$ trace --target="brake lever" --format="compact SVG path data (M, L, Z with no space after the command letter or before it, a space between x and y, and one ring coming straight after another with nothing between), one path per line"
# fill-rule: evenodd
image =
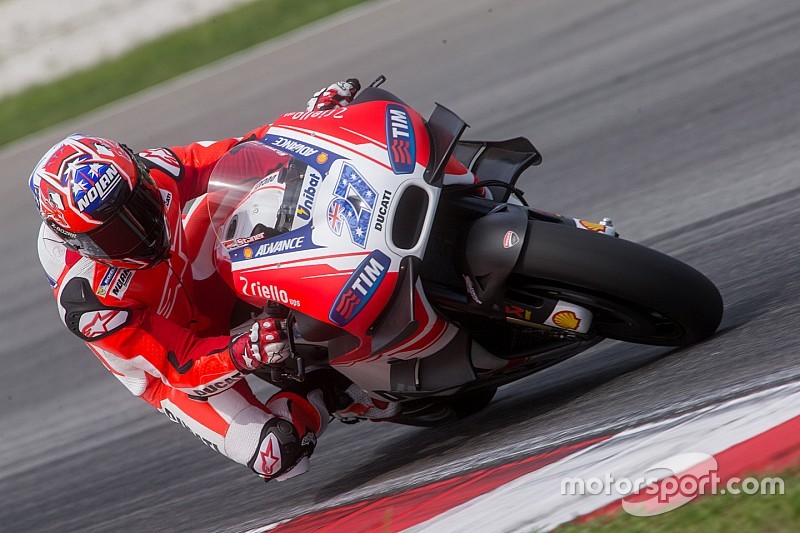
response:
M387 79L384 75L380 75L367 87L372 88L376 88L383 84Z
M288 379L299 382L303 382L305 378L305 360L297 354L294 336L294 327L296 320L292 311L290 311L286 318L286 324L288 347L290 354L286 360L278 365L269 365L270 371L270 378L274 381L279 382Z

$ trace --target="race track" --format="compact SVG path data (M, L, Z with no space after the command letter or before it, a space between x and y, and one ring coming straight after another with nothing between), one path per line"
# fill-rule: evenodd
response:
M17 144L0 152L0 223L2 229L0 445L0 523L5 531L245 530L338 502L386 493L512 457L611 432L799 378L797 324L800 178L800 5L794 0L403 0L379 1L358 10ZM544 162L521 179L528 199L535 207L590 219L611 216L622 236L673 255L704 272L718 285L726 304L720 333L700 345L674 350L607 342L568 362L501 390L488 409L459 423L437 429L417 429L384 424L334 425L316 449L311 473L286 483L264 485L243 468L207 449L190 434L130 395L61 324L35 252L37 218L26 184L28 173L46 148L70 132L81 131L119 139L139 149L239 134L283 112L303 108L309 95L330 81L354 75L367 82L381 73L389 78L386 87L427 115L437 100L455 111L471 125L467 138L529 137L544 154Z

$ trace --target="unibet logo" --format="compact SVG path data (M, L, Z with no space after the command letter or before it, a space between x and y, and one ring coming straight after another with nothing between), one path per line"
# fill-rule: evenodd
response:
M313 209L316 193L320 180L319 176L309 172L308 181L308 186L301 191L301 198L297 210L297 217L304 220L309 220Z

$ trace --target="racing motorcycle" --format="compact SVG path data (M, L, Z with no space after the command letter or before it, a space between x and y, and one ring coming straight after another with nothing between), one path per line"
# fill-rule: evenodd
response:
M498 387L559 363L607 338L652 345L684 346L712 336L721 321L723 306L717 287L700 272L671 257L619 237L610 219L594 222L530 208L516 184L523 171L542 162L541 154L523 137L494 142L461 140L466 122L438 103L428 120L391 93L379 87L380 80L361 93L349 106L325 111L288 113L279 118L263 137L239 144L218 162L210 180L208 206L217 238L217 259L230 270L230 280L240 298L259 309L277 305L287 309L291 358L258 374L274 384L289 379L302 380L308 365L325 362L377 397L403 402L404 410L395 422L423 426L435 425L473 413L489 404ZM445 185L456 160L482 180L472 185ZM275 166L276 154L285 162Z

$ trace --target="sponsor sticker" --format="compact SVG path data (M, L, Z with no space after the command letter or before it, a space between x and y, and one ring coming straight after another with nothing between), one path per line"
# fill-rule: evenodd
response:
M314 169L318 170L317 178L321 181L325 175L329 172L332 164L343 157L328 150L322 148L311 143L285 136L272 134L268 134L260 140L274 150L290 155Z
M305 112L292 112L282 115L286 118L289 118L293 120L303 120L327 118L342 119L348 110L348 107L339 107L329 110Z
M515 319L527 321L531 321L532 315L532 311L529 309L519 304L505 303L504 306L504 311L507 317L515 318Z
M384 190L376 211L376 220L373 228L378 231L383 231L385 223L393 192L389 190Z
M274 240L260 245L254 255L254 258L278 254L302 249L304 244L305 236L302 235L289 238Z
M253 187L253 191L254 191L278 181L281 173L280 170L269 175L262 179Z
M296 212L296 216L302 220L310 220L316 197L318 187L323 178L316 172L312 170L307 170L307 174L303 189L301 191Z
M319 248L312 242L310 226L303 227L265 240L263 232L250 237L240 238L223 243L228 251L233 262L254 259L310 249Z
M193 396L202 397L212 395L228 389L239 381L245 377L240 371L228 377L212 382L204 384L201 388L193 389L192 392Z
M599 223L596 223L580 219L573 219L576 221L578 228L591 231L598 233L607 233L607 226Z
M117 192L119 184L123 181L121 176L114 166L99 163L88 163L76 168L72 188L72 193L75 204L79 211L91 214L100 208L110 198Z
M395 174L410 174L414 172L416 164L416 146L414 130L410 115L405 108L397 104L388 104L386 110L386 130L387 146L390 164Z
M171 206L172 198L172 193L164 190L160 190L163 201L166 209L167 209Z
M111 296L117 299L122 299L130 284L134 274L134 270L122 269L117 276L110 291Z
M254 242L264 239L265 235L262 231L259 233L249 237L241 237L234 239L225 241L221 244L229 251L237 249L247 245Z
M552 326L581 333L586 333L589 329L593 316L592 312L585 308L559 300L553 311L544 323L545 325Z
M96 291L96 294L101 297L105 297L108 293L108 291L111 286L112 282L116 275L119 269L115 267L108 267L106 273L102 279Z
M252 281L240 275L239 280L242 284L241 291L245 296L260 298L285 304L297 307L300 307L300 300L290 297L287 291L278 287L277 285L267 284L257 280Z
M361 312L376 292L389 269L391 262L389 258L379 250L375 250L362 261L344 285L333 305L329 315L330 320L336 325L343 326L347 324Z

